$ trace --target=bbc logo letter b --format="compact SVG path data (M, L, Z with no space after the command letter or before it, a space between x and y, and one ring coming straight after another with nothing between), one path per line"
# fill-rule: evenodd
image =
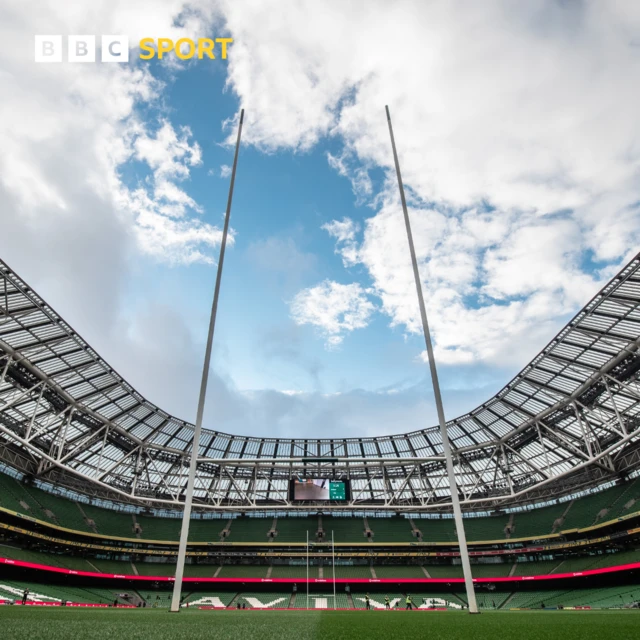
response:
M68 38L68 62L95 62L95 58L96 48L94 35L70 35Z
M35 61L45 63L62 62L62 35L35 35Z

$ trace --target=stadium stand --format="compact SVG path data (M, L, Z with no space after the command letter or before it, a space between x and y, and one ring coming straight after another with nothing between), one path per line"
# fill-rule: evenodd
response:
M237 594L226 592L192 592L182 599L183 606L210 606L219 607L221 606L228 607L235 598Z
M103 535L130 538L134 537L132 514L121 512L94 506L95 505L82 504L81 507L88 519L94 523L95 531Z
M371 608L376 609L385 609L385 595L389 596L391 609L396 607L396 606L404 608L404 595L395 591L391 591L388 593L370 593ZM352 599L355 609L366 609L366 591L361 592L352 593Z
M137 571L138 575L149 576L171 576L175 574L176 565L172 563L152 562L143 562L137 561L133 563Z
M303 517L281 517L277 518L276 525L277 535L274 540L279 543L286 542L306 542L307 538L307 531L309 534L309 540L315 540L316 533L318 529L318 521L317 516L311 515Z
M440 564L436 565L428 565L427 569L432 578L448 578L463 577L462 565Z
M551 533L557 520L561 518L564 513L570 506L569 502L560 504L533 509L525 511L520 511L514 514L513 525L511 529L511 538L529 537L545 533ZM560 525L560 529L564 528Z
M627 487L623 484L602 491L584 496L574 501L562 526L562 530L569 530L575 528L585 528L596 524L598 520L605 521L609 519L607 516L609 506L615 503L622 493L624 493Z
M9 581L0 578L0 596L15 599L21 599L23 591L28 588L30 592L29 601L65 601L83 603L112 604L116 599L121 603L127 603L126 599L120 598L115 590L95 588L85 588L54 585L42 585L37 583Z
M194 542L216 542L221 539L221 535L227 524L229 518L204 518L202 519L192 519L190 524L189 535L189 541Z
M352 566L336 565L335 570L335 574L336 578L348 578L367 579L371 579L372 577L371 569L369 565L354 565ZM330 565L325 565L324 570L324 578L332 577L334 568Z
M516 592L504 603L504 608L529 608L556 607L560 606L567 607L619 608L637 602L640 597L640 587L621 586L596 589L586 589L522 592Z
M324 539L330 542L332 530L334 532L334 542L362 542L366 541L364 521L362 517L348 517L330 516L324 515L322 518L322 524L324 532Z
M497 563L476 563L472 564L472 575L477 578L488 577L504 577L508 576L514 564L502 562Z
M522 576L541 575L551 573L553 569L557 567L560 564L561 560L546 560L542 561L527 561L517 562L514 574L516 576Z
M407 518L401 517L382 517L378 518L369 518L368 521L373 534L373 541L377 543L386 542L410 542L416 539L412 534L412 530L410 522ZM422 519L416 522L418 529L422 529L422 523L426 521ZM424 531L422 531L423 539L427 539ZM435 520L432 522L440 522Z
M121 574L130 575L134 573L130 562L114 560L95 559L91 559L90 562L100 573L115 574Z
M234 578L238 577L257 578L265 578L267 573L268 567L263 565L261 566L239 565L228 564L222 566L222 568L218 574L218 577L225 577Z
M271 575L272 578L297 578L302 579L306 578L307 572L306 565L273 565ZM318 567L310 564L309 569L309 578L319 578Z
M217 571L220 565L214 564L185 564L184 575L188 577L213 577ZM172 565L174 571L175 573L175 565Z
M463 603L455 594L449 592L431 593L414 593L410 593L414 607L421 608L445 608L453 610L458 610L462 609ZM404 596L400 604L400 608L406 608L406 600Z
M403 565L377 565L373 568L377 577L385 579L390 578L412 578L423 579L426 577L420 566L410 565L409 566Z
M464 522L467 539L472 540L486 540L505 539L505 529L510 520L509 516L490 516L488 517L474 517L466 518Z
M265 593L247 593L243 592L238 598L237 601L241 603L246 603L247 607L255 609L272 608L288 608L291 596L291 592Z
M156 517L146 514L119 511L74 501L26 484L4 473L0 473L0 506L68 529L126 538L136 538L135 521L140 527L137 537L144 539L177 541L179 537L180 518ZM553 532L586 527L640 511L640 479L635 479L602 491L554 505L522 511L509 515L465 518L465 529L469 541L505 539L505 530L512 516L510 538L542 536ZM378 543L415 541L410 520L404 516L367 518L373 536L372 541ZM319 523L317 515L302 517L277 517L275 542L305 542L308 530L310 540L316 540ZM274 518L256 518L243 516L232 519L227 538L230 542L267 542ZM360 517L345 517L325 515L321 518L326 540L330 540L333 529L336 542L366 542L364 520ZM449 518L415 517L413 522L422 535L422 541L441 542L455 542L457 538L453 520ZM194 518L191 523L189 540L193 542L218 542L229 521L224 518Z
M350 609L351 606L347 596L344 592L337 591L335 595L335 606L334 603L334 596L333 592L327 593L316 593L310 594L307 600L307 593L298 593L295 600L295 608L300 609Z

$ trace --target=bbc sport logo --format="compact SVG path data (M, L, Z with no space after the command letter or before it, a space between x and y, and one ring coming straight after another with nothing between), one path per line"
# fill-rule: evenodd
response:
M175 42L169 38L149 38L141 38L138 44L140 51L139 58L143 60L160 59L172 53L181 60L187 60L192 58L227 59L228 46L233 42L233 38L199 38L195 40L188 38L181 38ZM96 63L96 35L68 35L67 40L67 61L75 63ZM59 63L63 61L63 35L35 35L35 63ZM100 58L102 62L128 63L129 59L129 37L125 35L101 35Z

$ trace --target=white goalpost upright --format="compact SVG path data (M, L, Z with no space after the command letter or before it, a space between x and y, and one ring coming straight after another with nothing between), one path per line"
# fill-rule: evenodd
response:
M306 595L307 593L306 602L306 608L308 611L309 605L309 531L307 530L306 561Z
M335 549L334 536L334 532L332 529L332 557L333 579L333 586L334 606L334 610L337 609L336 598L336 586L335 563Z
M179 612L189 530L196 471L208 379L212 347L226 245L239 151L244 113L243 108L240 113L238 131L233 164L218 265L204 361L195 426L191 450L190 464L181 530L174 585L170 611Z
M441 435L451 494L451 498L459 544L469 608L469 613L478 613L465 533L450 443L447 429L430 332L426 311L408 211L396 148L389 108L385 106L402 206L414 277L422 323L424 338L427 350L430 370Z

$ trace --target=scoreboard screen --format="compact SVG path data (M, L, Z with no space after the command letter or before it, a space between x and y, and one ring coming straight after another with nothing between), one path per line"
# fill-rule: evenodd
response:
M348 500L348 481L338 481L325 478L310 478L306 479L294 479L292 482L291 498L295 501L344 501Z

